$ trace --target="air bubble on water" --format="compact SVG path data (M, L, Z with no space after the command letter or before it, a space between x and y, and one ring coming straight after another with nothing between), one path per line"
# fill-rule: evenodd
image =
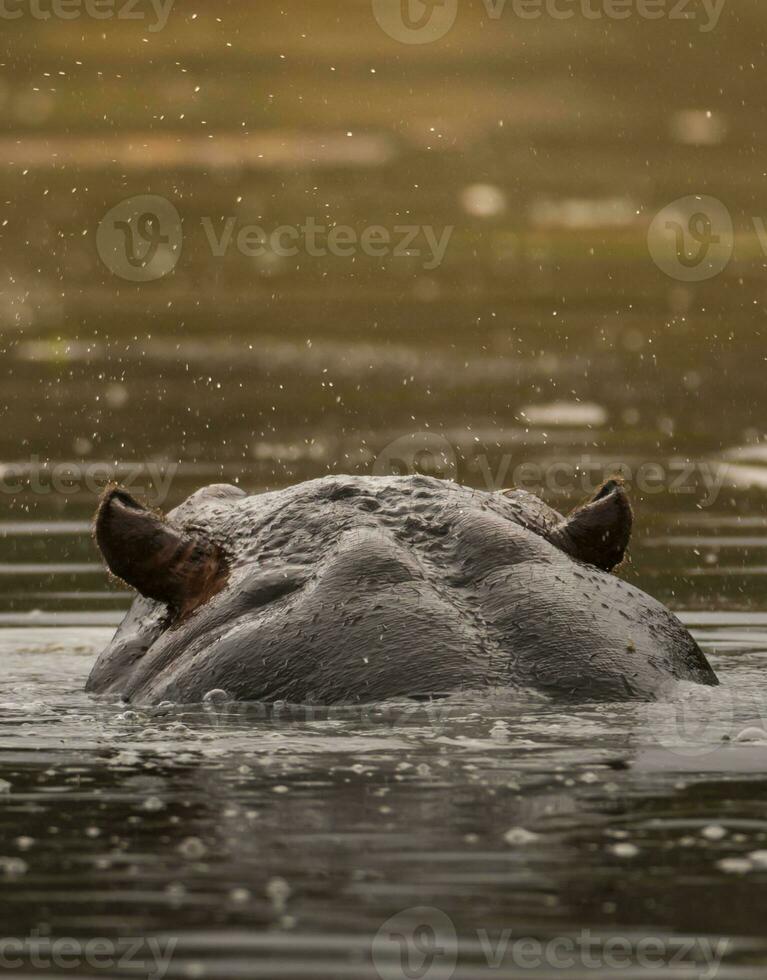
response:
M11 879L21 877L27 872L28 868L27 862L20 858L16 857L0 857L0 873L3 877Z
M230 900L235 904L246 904L251 898L251 894L249 890L241 887L237 887L232 889L229 893Z
M180 736L188 736L194 738L194 733L191 732L187 725L181 722L175 722L170 724L166 728L167 731Z
M222 689L213 689L205 694L203 698L203 703L219 703L231 700L226 691Z
M512 846L524 846L533 843L538 840L540 836L524 827L518 826L509 829L504 835L504 839L506 843Z
M32 848L35 843L35 839L31 837L27 836L21 836L15 839L15 843L19 850L26 851Z
M142 809L151 812L157 812L166 808L166 803L154 795L145 799L142 805Z
M122 750L110 760L109 764L110 768L127 768L134 767L140 764L141 760L141 756L133 750Z
M763 742L767 741L767 731L757 727L753 726L744 729L734 737L736 742Z
M719 841L726 837L728 833L726 829L720 825L708 825L701 830L701 835L709 841Z
M284 878L280 877L273 877L267 884L265 890L266 897L270 900L275 913L282 915L286 909L286 904L291 892L290 886Z
M749 859L732 857L722 859L716 862L716 867L725 873L738 874L745 874L754 869Z
M203 841L196 837L186 837L178 847L178 851L186 858L195 859L202 858L207 852L207 848Z
M187 888L182 882L170 882L165 887L164 891L174 905L180 904L187 895Z
M95 839L101 835L101 829L96 826L90 826L85 829L85 835L91 839Z
M0 778L0 794L8 793L12 789L12 784L6 780Z
M116 721L121 721L136 722L144 719L139 714L139 713L133 710L127 710L121 714L117 715Z
M490 731L490 738L496 741L507 741L510 735L509 726L506 722L500 721L496 721L493 725Z
M633 858L639 855L640 850L635 844L628 842L620 842L609 846L608 850L614 855L621 858Z

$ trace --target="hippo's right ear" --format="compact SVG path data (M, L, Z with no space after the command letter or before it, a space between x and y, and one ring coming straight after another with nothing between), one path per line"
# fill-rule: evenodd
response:
M572 557L605 570L610 571L622 562L629 543L633 521L633 514L626 490L620 480L613 479L606 482L589 502L576 510L555 527L548 537L551 542Z
M226 564L219 547L197 534L181 530L171 525L162 517L144 507L124 490L113 486L106 488L99 505L95 522L95 535L98 546L110 571L144 596L167 604L177 613L189 612L219 590L226 580Z

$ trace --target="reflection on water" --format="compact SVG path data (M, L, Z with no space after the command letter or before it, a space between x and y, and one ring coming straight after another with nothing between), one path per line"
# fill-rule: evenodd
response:
M647 936L666 937L659 976L679 976L679 962L703 977L712 957L724 956L728 977L758 977L766 961L760 899L767 873L764 756L767 733L754 734L767 638L762 627L735 627L731 648L723 651L708 638L728 639L727 614L717 626L695 630L725 681L721 691L707 694L693 722L668 706L594 706L562 710L540 698L498 693L425 705L389 704L361 709L219 704L143 709L87 699L80 690L93 656L109 635L108 629L4 630L0 637L5 672L0 689L0 821L6 934L27 938L77 937L82 946L95 935L124 944L132 935L154 940L169 957L167 976L376 976L388 954L372 941L389 917L402 912L397 927L416 930L422 906L443 910L459 938L459 975L514 975L524 936L550 952L552 940L571 937L570 957L610 963L607 940L619 938L636 953ZM690 724L711 738L705 749L685 739ZM485 956L488 937L499 959ZM131 972L115 964L109 975Z

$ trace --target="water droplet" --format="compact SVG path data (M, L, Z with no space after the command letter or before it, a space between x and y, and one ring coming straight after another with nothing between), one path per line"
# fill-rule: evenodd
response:
M504 834L504 839L510 846L522 846L530 844L538 840L540 835L530 831L523 827L513 827Z
M20 858L16 857L0 857L0 873L6 878L17 878L23 876L28 869L27 862Z
M719 825L709 825L702 829L701 835L708 840L713 841L718 841L727 836L727 830L723 827Z
M196 859L203 857L207 852L207 848L203 841L196 837L186 837L178 847L178 850L185 858Z

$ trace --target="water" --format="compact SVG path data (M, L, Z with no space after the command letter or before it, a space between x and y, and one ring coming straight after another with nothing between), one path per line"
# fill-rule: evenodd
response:
M0 634L0 779L0 840L5 934L26 942L19 962L47 964L71 938L79 975L133 976L139 964L170 977L403 976L397 936L405 936L406 966L462 976L517 976L524 965L537 964L536 976L582 975L597 966L616 975L760 977L767 959L761 911L767 864L764 761L767 744L763 663L767 645L767 613L739 610L737 598L695 612L697 579L658 568L692 528L716 542L716 515L652 538L641 558L644 584L674 582L678 607L724 682L720 689L688 688L678 705L609 705L560 708L539 697L497 691L430 704L395 703L361 708L309 708L293 705L128 706L85 696L82 686L95 656L111 635L111 626L94 624L120 616L122 593L87 592L103 579L74 561L71 572L40 562L38 581L72 578L73 590L20 591L40 611L4 615ZM51 523L45 534L90 548L81 525ZM744 548L726 545L746 582L754 535L749 527ZM4 545L37 539L23 522L7 529ZM435 952L424 961L422 929L436 929ZM93 950L96 937L107 943L101 961ZM6 608L19 601L6 592Z
M630 370L622 353L603 376L595 360L586 418L533 390L549 369L536 352L514 362L530 389L509 388L501 361L480 351L445 354L446 368L415 338L394 348L390 362L366 338L345 343L340 362L264 336L259 354L292 391L276 424L249 421L248 406L270 402L250 365L229 349L216 369L228 382L226 399L205 398L185 457L180 449L189 389L176 380L160 347L121 375L128 398L91 452L5 457L26 467L24 489L10 496L0 531L0 776L10 785L0 796L0 869L5 935L24 942L17 969L52 974L67 937L75 975L131 976L141 969L170 977L402 977L400 942L410 971L438 978L483 976L515 976L532 961L539 976L584 975L596 964L606 975L709 976L762 977L767 959L762 916L767 838L765 799L767 608L762 490L740 486L731 464L763 471L761 455L728 415L699 426L700 401L674 400L670 373L662 388L673 407L673 434L655 424L671 410L640 384L630 396L609 381L617 366ZM299 706L133 707L93 700L81 691L91 664L131 599L122 587L108 584L89 533L95 495L85 484L98 462L156 502L167 473L166 509L200 485L225 478L257 491L328 472L369 472L387 445L413 433L436 433L448 456L421 460L461 481L485 487L487 471L507 486L520 462L540 464L540 492L564 510L584 494L574 469L587 455L601 467L658 463L676 478L686 458L698 466L679 494L631 485L637 516L628 577L671 605L693 630L724 682L719 690L690 689L679 706L606 705L562 710L542 699L500 692L437 703L309 712ZM322 371L371 362L356 413L325 414ZM89 358L70 376L71 359L55 367L64 402L103 392L109 359ZM64 427L71 443L89 431L74 415L46 414L51 448ZM758 365L753 364L732 395L733 412L757 402ZM471 365L461 398L433 380L441 369L448 379L458 357ZM13 424L24 431L40 393L28 385ZM511 393L520 411L529 403L549 408L535 425L505 407ZM164 391L164 415L142 411L144 390ZM723 467L721 486L712 494L701 462ZM124 439L143 450L117 468L113 462ZM561 490L545 482L551 462L566 463ZM54 468L69 462L71 487L54 489ZM404 362L417 382L391 390ZM640 415L638 424L620 422L625 402ZM18 358L17 384L25 365L54 363ZM198 357L209 359L217 341L210 337Z
M450 980L488 976L763 977L767 960L763 910L767 868L767 682L767 454L764 442L764 254L754 219L764 215L764 8L755 0L724 5L714 30L695 19L529 21L464 0L456 26L436 44L398 43L376 25L369 3L294 0L289 4L178 3L161 31L133 19L4 20L0 69L0 761L0 963L13 975ZM672 607L690 627L723 680L720 689L688 688L676 704L558 707L540 697L500 691L432 703L310 710L298 705L125 706L83 694L87 672L131 601L124 587L108 582L90 537L99 488L113 478L165 511L203 484L234 481L255 492L330 473L396 472L415 468L485 489L524 484L564 512L615 470L625 473L637 514L627 577ZM218 239L229 217L240 228L305 224L454 228L441 263L423 254L248 256L235 247L214 255L205 221ZM647 231L658 209L687 194L714 197L728 208L736 232L732 260L719 276L697 283L666 276L648 252ZM104 214L134 195L164 195L181 215L184 244L174 271L146 284L128 281L107 264L96 243Z

